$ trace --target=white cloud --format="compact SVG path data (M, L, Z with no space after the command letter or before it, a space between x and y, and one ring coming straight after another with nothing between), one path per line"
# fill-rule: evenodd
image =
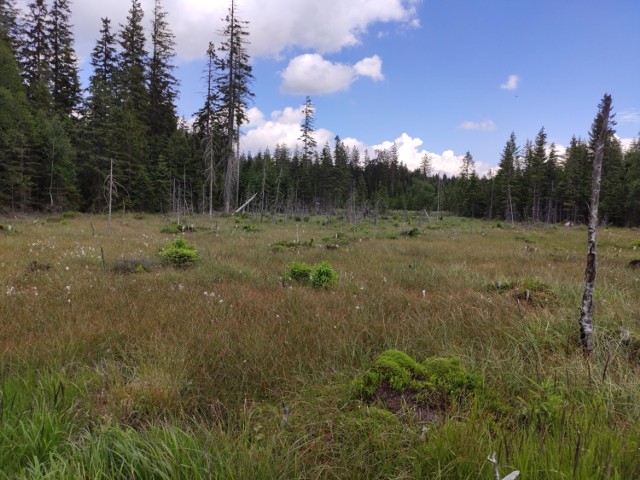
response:
M296 57L291 60L286 68L281 74L283 81L280 90L285 93L301 95L315 95L328 94L347 90L355 80L361 76L367 76L378 82L384 78L381 71L382 61L377 55L363 59L353 66L341 63L334 63L325 59L319 54L305 54Z
M625 124L629 123L634 124L640 123L640 113L636 110L625 110L627 111L622 111L616 114L616 120L621 124Z
M500 89L512 91L517 89L520 81L520 77L517 75L513 74L508 76L508 78L506 82L500 85Z
M299 139L300 135L300 125L304 117L303 110L303 104L296 108L290 107L272 112L268 121L259 109L253 108L247 112L250 122L242 138L241 151L255 153L269 149L273 152L277 145L286 145L292 150L302 145ZM376 150L389 149L395 144L397 149L399 161L404 164L411 170L418 168L421 160L426 153L430 156L434 172L451 176L459 173L461 162L464 155L457 155L451 150L446 150L441 153L430 152L422 147L424 143L422 139L404 133L393 141L384 141L370 147L360 140L350 137L342 139L343 143L350 148L357 147L363 156L365 150L369 150L370 156L374 156ZM315 131L315 138L319 149L327 143L333 146L334 133L328 130L320 128ZM476 162L476 170L479 175L484 175L489 170L489 166L481 162Z
M292 149L303 146L300 140L300 125L304 118L303 105L296 108L290 107L272 112L268 121L265 116L258 108L251 108L248 112L249 122L241 139L241 149L246 152L255 153L269 149L273 152L278 145L285 145ZM334 135L326 129L317 129L314 136L319 147L331 141Z
M487 120L480 122L469 121L465 121L457 127L460 129L467 130L487 131L491 131L496 130L497 126L492 120Z
M404 27L416 28L420 25L417 16L417 5L420 0L370 0L357 2L340 0L241 0L235 4L240 18L249 22L250 40L249 51L252 56L277 56L291 47L297 47L322 53L337 52L346 47L359 44L364 33L374 25L394 23ZM168 14L167 19L176 38L180 60L187 61L204 57L209 41L220 44L219 32L224 23L220 20L226 16L229 2L205 0L163 0L163 5ZM87 58L99 35L101 17L111 18L114 31L119 31L119 24L124 23L131 5L131 0L111 0L107 2L94 2L87 0L76 0L72 5L72 19L78 52L82 58ZM145 13L144 26L149 29L154 0L140 0ZM18 4L25 12L28 0L19 0Z
M460 171L461 164L464 155L456 155L453 150L446 150L441 153L432 152L426 149L420 148L424 143L422 139L418 138L414 138L404 133L393 142L387 141L372 147L373 151L377 149L390 149L395 142L398 153L399 161L403 163L411 170L417 169L421 161L425 154L429 156L432 164L433 172L437 174L445 174L449 176L457 175ZM475 165L476 171L480 176L485 175L488 171L490 167L485 163L476 161Z
M634 138L621 138L616 135L616 136L620 142L622 148L625 152L629 150L632 146L634 143L638 141L638 139Z
M374 55L374 56L366 58L360 61L355 64L354 69L357 75L361 76L365 76L369 77L375 81L380 81L384 80L384 76L382 73L382 60L378 55Z

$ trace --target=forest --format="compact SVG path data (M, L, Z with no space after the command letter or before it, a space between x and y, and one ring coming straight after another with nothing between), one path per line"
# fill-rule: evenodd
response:
M231 2L228 15L216 26L224 39L219 45L203 45L207 61L204 73L202 106L189 121L177 117L176 105L180 84L175 75L175 39L161 0L156 0L152 12L144 12L138 0L133 0L125 24L117 27L104 17L90 59L91 73L87 87L80 84L69 0L36 0L21 12L12 0L0 0L0 212L66 211L105 212L111 197L112 207L122 211L200 213L231 212L255 195L248 209L274 213L309 213L346 212L352 218L391 210L444 211L466 217L547 223L587 221L597 117L586 137L574 136L562 155L549 143L543 126L534 140L519 141L513 132L507 140L496 168L480 178L475 170L473 156L467 151L456 177L434 173L428 154L415 171L400 162L395 148L370 152L346 147L337 135L333 144L317 145L314 138L316 109L308 96L304 107L305 119L300 128L301 149L279 144L275 151L243 152L239 147L248 107L253 97L251 60L248 53L249 24L238 17ZM601 195L601 220L607 225L640 226L640 144L637 140L626 150L612 131L607 141Z

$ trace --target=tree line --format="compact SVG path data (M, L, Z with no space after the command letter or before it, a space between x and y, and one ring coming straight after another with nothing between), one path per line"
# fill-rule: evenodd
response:
M518 144L514 133L508 138L496 169L481 177L476 172L472 154L466 152L458 176L435 175L428 154L417 169L410 169L400 161L396 147L370 152L347 147L337 136L332 144L318 146L314 137L315 107L308 97L303 108L304 119L300 127L300 147L277 146L275 151L239 152L241 134L252 93L252 70L248 53L249 23L240 19L233 0L220 26L220 45L207 44L203 102L190 124L178 118L175 105L180 85L174 74L175 40L161 0L156 0L147 21L139 0L132 0L125 23L116 27L105 17L90 58L91 74L87 88L80 86L71 22L70 0L34 0L23 13L12 0L0 0L0 211L105 211L110 203L123 210L190 213L230 212L255 195L248 208L265 212L329 212L338 209L355 216L393 209L447 211L469 217L554 223L559 221L586 222L597 118L586 140L575 136L562 156L548 141L543 127L533 141ZM612 131L607 140L603 168L601 216L605 222L618 225L640 225L640 146L636 140L625 152Z

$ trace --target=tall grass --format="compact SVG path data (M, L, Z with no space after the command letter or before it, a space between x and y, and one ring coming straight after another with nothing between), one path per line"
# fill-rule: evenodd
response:
M13 221L17 234L1 236L0 360L4 366L1 385L0 478L491 478L493 467L485 458L496 450L502 471L519 468L524 478L634 478L638 476L639 362L640 308L636 296L640 272L626 265L640 254L633 250L636 231L617 229L601 231L596 301L597 354L583 359L578 346L577 312L581 291L586 233L581 229L531 227L497 228L491 223L450 218L431 223L402 216L350 224L335 218L317 217L298 223L282 218L258 224L258 218L192 217L198 231L183 234L198 250L202 261L188 268L156 268L123 276L102 267L101 247L108 265L132 257L160 261L159 251L177 235L160 232L169 218L124 216L115 221L109 235L105 217L78 216L59 223L24 219ZM464 367L483 375L483 392L469 405L441 413L436 422L422 424L408 413L396 415L354 397L351 385L384 350L401 349L420 361L432 356L460 358ZM313 265L326 261L341 275L336 286L321 290L286 280L293 260ZM544 302L537 303L495 286L518 283L546 288ZM630 341L620 339L621 327L633 334ZM51 268L28 268L33 261ZM420 235L399 235L417 228ZM289 414L283 421L283 401ZM281 241L287 248L272 248Z

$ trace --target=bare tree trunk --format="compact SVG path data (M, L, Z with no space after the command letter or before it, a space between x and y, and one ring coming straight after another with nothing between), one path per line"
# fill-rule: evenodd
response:
M109 187L109 194L108 198L109 208L108 226L109 233L111 233L112 221L112 211L113 189L114 185L113 180L113 159L110 159L110 164Z
M610 125L609 119L611 107L611 96L605 94L602 105L602 124L597 141L593 169L589 226L588 227L588 251L580 318L579 322L580 328L580 341L583 352L588 355L594 351L593 328L593 295L595 284L597 267L596 248L596 231L598 220L598 213L602 167L606 139L609 133Z
M53 193L54 179L54 172L55 150L55 137L52 142L51 165L50 181L49 190L50 202L50 206L53 207L54 203Z

